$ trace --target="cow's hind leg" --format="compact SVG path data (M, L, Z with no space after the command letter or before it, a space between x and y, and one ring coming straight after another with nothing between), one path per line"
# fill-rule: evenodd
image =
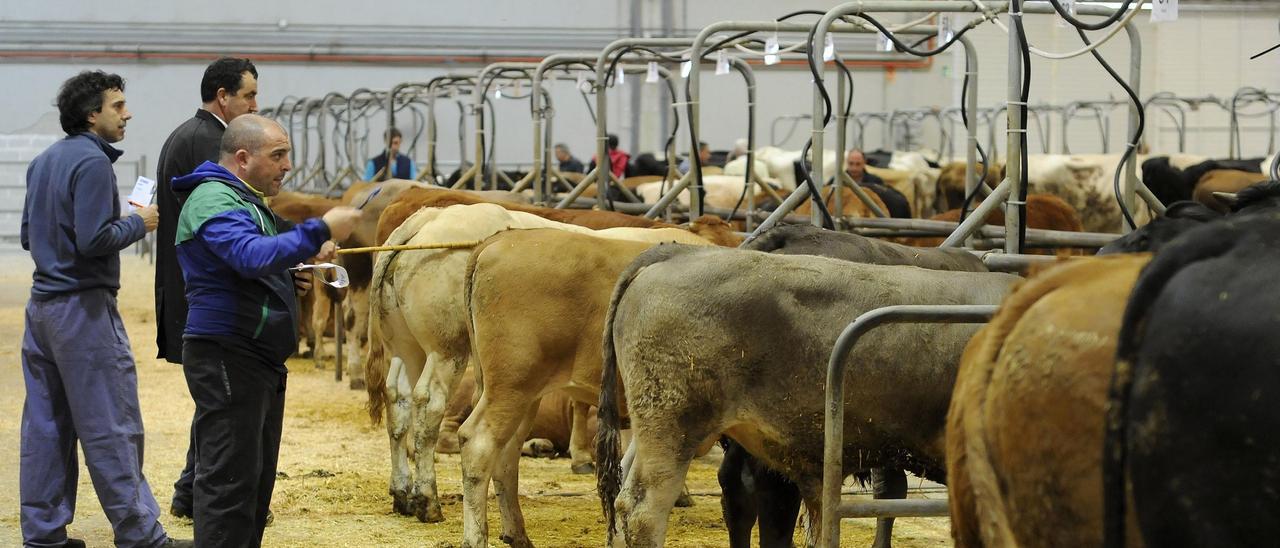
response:
M393 498L393 508L396 513L403 515L412 515L410 504L410 496L411 482L406 435L411 423L412 412L410 402L411 387L401 358L392 357L385 387L386 393L386 422L390 444L391 466L390 493Z
M902 499L906 497L907 483L905 473L902 469L888 468L873 468L872 475L874 499ZM878 518L873 548L890 548L892 540L892 531L894 518Z
M571 405L572 412L570 438L571 471L575 474L594 474L592 439L588 431L589 413L590 405L575 400Z
M344 326L346 334L344 341L345 346L344 351L346 358L346 373L349 379L349 387L354 390L363 389L365 385L364 370L360 357L364 354L368 344L368 322L370 311L367 288L359 289L352 287L342 301L337 314L344 314ZM342 367L340 363L335 367Z
M463 479L463 547L478 548L487 546L487 502L488 484L495 471L511 474L511 470L500 468L500 461L508 458L507 451L514 446L516 453L511 468L518 466L520 441L515 434L536 414L537 402L518 397L494 398L495 388L484 390L476 407L459 429ZM515 484L502 484L501 494L510 498L499 503L509 502L516 510L514 516L503 514L504 534L513 534L512 529L520 529L509 542L529 543L523 532L523 519L519 517L518 502L515 498ZM514 477L503 477L504 482L514 481ZM507 510L504 503L502 509Z
M413 391L414 425L414 440L416 448L416 471L411 499L411 507L415 516L422 522L432 523L442 521L443 517L437 489L434 465L435 447L449 394L455 388L466 363L442 359L438 353L432 353L427 356L425 367Z
M760 547L765 548L779 547L788 548L792 547L797 515L800 508L801 499L798 487L780 473L767 467L757 460L751 459L755 461L749 464L756 490L759 511L760 539Z
M532 548L532 544L528 537L518 498L519 465L522 445L521 441L527 438L537 413L539 402L535 401L529 408L516 432L508 438L506 445L502 450L493 478L494 487L501 515L503 530L501 540L515 548Z
M636 432L629 450L635 453L615 506L626 544L630 547L658 547L664 545L668 519L676 500L681 494L686 474L694 452L694 447L684 447L674 443L670 434L663 436ZM681 428L673 428L665 432L680 432ZM690 439L686 437L677 435L673 437Z

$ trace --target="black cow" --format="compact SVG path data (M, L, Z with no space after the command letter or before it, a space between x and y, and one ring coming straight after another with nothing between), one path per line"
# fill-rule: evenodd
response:
M1130 296L1118 341L1116 375L1112 381L1103 469L1106 546L1122 546L1126 498L1131 501L1146 546L1267 546L1280 536L1280 439L1274 435L1280 428L1280 336L1280 293L1275 286L1275 272L1280 271L1280 208L1254 203L1261 210L1242 211L1222 221L1193 228L1163 248L1141 274ZM1253 187L1253 193L1262 194L1267 188Z

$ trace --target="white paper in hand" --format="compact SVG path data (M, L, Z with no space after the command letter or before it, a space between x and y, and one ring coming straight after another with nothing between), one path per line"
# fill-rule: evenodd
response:
M152 201L156 186L156 182L144 176L139 176L132 191L127 198L128 204L132 210L136 210L140 206L144 207L150 205Z
M302 271L315 270L320 271L313 274L315 278L329 286L339 289L349 286L349 279L347 271L343 267L330 263L322 263L318 264L301 264L290 269L294 271ZM334 270L333 277L333 281L327 280L323 270Z

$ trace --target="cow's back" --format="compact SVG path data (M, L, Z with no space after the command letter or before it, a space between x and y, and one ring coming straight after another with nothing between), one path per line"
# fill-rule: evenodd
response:
M987 268L977 256L964 250L948 248L919 248L848 233L826 230L809 225L777 225L746 245L746 249L788 255L809 255L826 257L854 262L887 265L908 265L935 270L986 272Z

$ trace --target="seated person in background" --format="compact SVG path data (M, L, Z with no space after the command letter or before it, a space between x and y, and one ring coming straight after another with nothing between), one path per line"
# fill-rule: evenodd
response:
M561 173L582 173L585 171L582 163L571 154L566 144L562 143L558 143L554 145L554 151L555 157L558 162L558 168Z
M845 171L854 182L878 195L888 208L887 213L894 218L911 218L909 205L904 195L895 189L887 185L877 176L866 171L866 158L862 151L857 149L851 149L846 156Z
M606 149L610 162L611 172L615 178L622 179L627 175L627 171L630 159L630 155L619 148L619 138L614 134L609 134L606 143ZM593 156L591 163L591 168L594 169L597 159Z
M707 143L700 141L699 144L698 155L701 167L707 167L711 157L711 150ZM679 164L678 169L681 174L687 173L691 169L692 163L691 158L687 158Z
M416 175L416 164L405 155L398 152L402 142L402 134L397 128L391 128L384 135L384 139L389 138L389 145L387 150L370 159L366 165L364 180L371 181L384 181L390 179L414 179ZM392 169L386 169L389 158L394 158L394 163Z

